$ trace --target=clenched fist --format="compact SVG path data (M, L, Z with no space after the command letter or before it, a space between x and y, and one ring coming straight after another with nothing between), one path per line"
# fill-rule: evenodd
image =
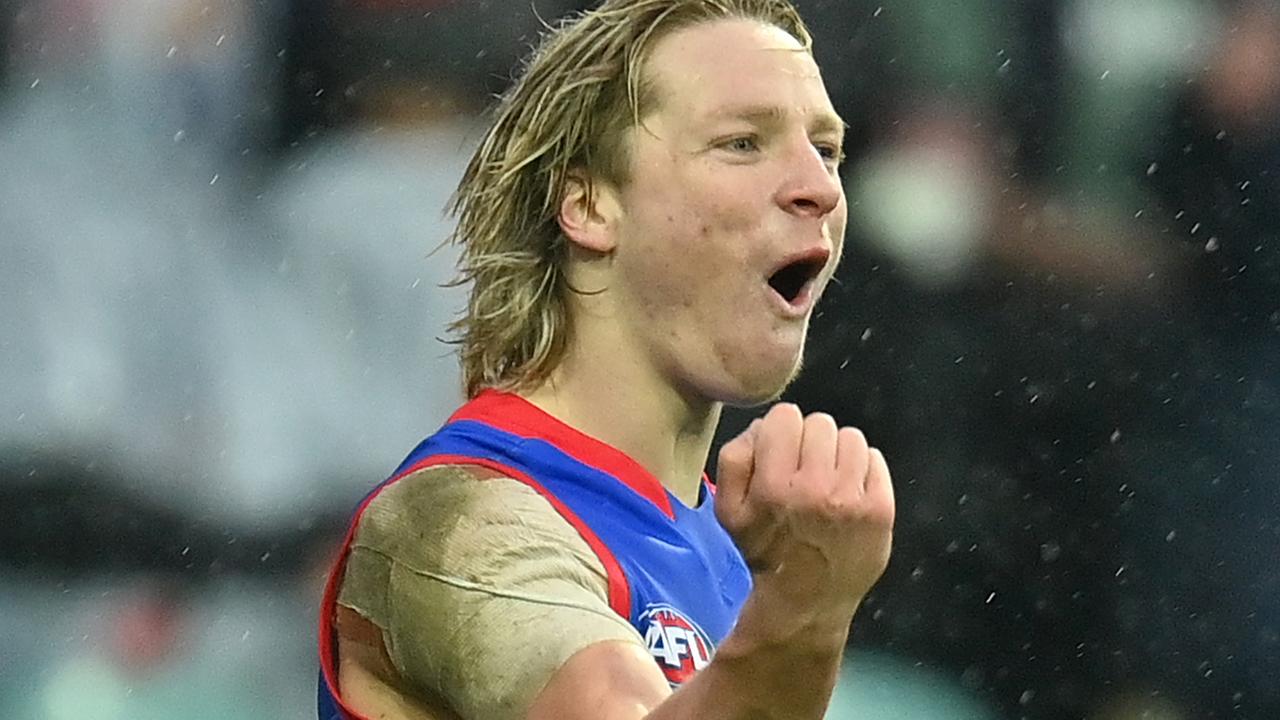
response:
M883 454L868 445L860 430L848 427L838 428L831 416L817 413L804 417L794 404L777 404L739 436L724 445L719 455L716 514L743 554L758 587L767 586L798 610L833 616L851 615L886 567L890 553L895 506L890 476Z

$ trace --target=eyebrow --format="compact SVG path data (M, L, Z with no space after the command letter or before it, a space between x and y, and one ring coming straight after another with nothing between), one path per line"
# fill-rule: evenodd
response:
M733 119L742 120L756 124L778 124L787 118L788 112L785 108L775 105L754 105L742 107L734 107L712 114L713 119ZM836 113L825 111L819 111L810 121L810 130L816 132L831 132L843 137L848 127L847 123Z

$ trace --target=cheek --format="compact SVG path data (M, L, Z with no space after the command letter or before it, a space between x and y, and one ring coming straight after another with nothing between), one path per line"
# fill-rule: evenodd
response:
M832 243L837 251L841 250L845 237L847 225L847 207L842 199L840 207L836 213L834 213L829 223L829 230Z
M749 194L723 185L724 178L690 177L686 174L670 173L663 182L647 177L630 199L630 218L623 245L635 248L628 261L635 275L645 285L635 289L653 305L686 308L705 303L704 296L716 293L724 294L745 265L758 231L759 216L743 200Z

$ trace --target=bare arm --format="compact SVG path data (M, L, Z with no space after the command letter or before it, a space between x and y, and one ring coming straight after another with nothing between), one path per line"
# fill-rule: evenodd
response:
M827 706L838 674L847 628L778 628L759 593L753 593L733 634L719 650L711 664L673 694L645 647L621 643L598 643L578 652L557 672L531 708L528 720L673 720L691 718L711 720L793 718L821 718Z

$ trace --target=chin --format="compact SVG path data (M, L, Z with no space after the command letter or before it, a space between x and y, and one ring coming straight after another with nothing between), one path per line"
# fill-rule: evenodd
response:
M762 373L758 372L737 376L718 400L729 406L740 407L749 407L772 403L778 400L800 373L802 366L802 361L798 358L780 371Z

